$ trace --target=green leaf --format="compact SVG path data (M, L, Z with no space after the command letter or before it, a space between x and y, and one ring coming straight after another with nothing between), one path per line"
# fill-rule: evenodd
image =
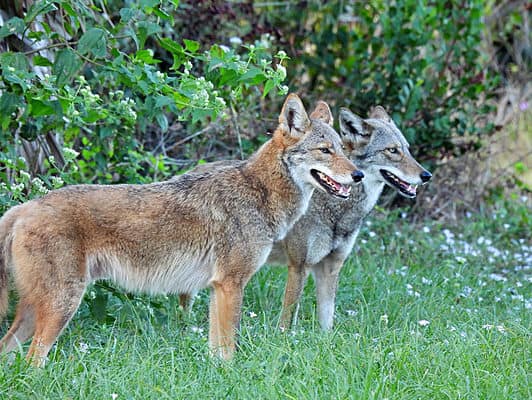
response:
M155 100L155 106L158 108L163 108L163 107L175 104L175 101L171 98L167 96L157 96Z
M135 55L135 59L136 59L145 63L146 64L156 64L161 62L160 60L156 59L153 58L152 51L150 50L139 50Z
M194 53L200 48L200 44L196 41L193 40L183 39L186 49L192 53Z
M167 131L168 129L168 120L166 116L162 113L159 113L155 115L155 118L160 128L163 133Z
M136 11L136 10L129 8L121 8L120 11L121 22L123 23L127 23L132 19L135 17Z
M25 23L28 24L32 22L37 16L41 14L45 14L49 12L57 10L57 8L52 2L44 1L38 1L33 3L27 12L24 18Z
M267 94L272 90L275 85L275 82L272 80L267 80L264 86L263 96L261 97L265 98Z
M39 66L52 66L53 64L47 58L38 55L33 57L33 61L34 65Z
M82 54L86 54L90 52L96 57L105 57L107 53L107 47L106 49L107 40L105 31L99 28L90 28L81 38L78 44L78 51Z
M159 25L151 22L145 21L141 21L137 24L138 30L137 35L139 39L139 48L143 48L145 44L146 39L150 36L154 34L161 33L162 29Z
M55 114L55 110L49 102L44 102L40 100L36 99L29 99L30 111L32 116L43 116Z
M3 69L5 65L14 68L18 72L25 71L29 71L29 63L27 57L21 53L6 52L0 54L0 65Z
M182 54L184 50L182 46L178 43L171 39L165 38L161 38L159 41L160 45L166 50L173 54L181 55Z
M65 48L58 52L56 59L52 67L52 72L56 77L56 84L59 86L63 86L69 82L76 74L82 65L82 61L78 57L71 49Z
M3 132L7 129L12 121L13 121L12 114L16 112L19 106L20 107L24 105L22 97L10 92L4 92L0 98L0 120Z
M0 39L2 39L10 35L15 34L19 34L23 32L25 28L25 24L23 20L22 19L17 17L14 17L10 19L1 27L0 28Z

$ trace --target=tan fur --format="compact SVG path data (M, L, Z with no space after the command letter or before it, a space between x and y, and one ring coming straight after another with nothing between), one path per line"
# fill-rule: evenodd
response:
M318 119L309 119L298 96L289 95L279 116L279 125L271 140L266 143L248 160L238 165L200 174L186 175L164 182L145 185L77 185L53 191L43 197L12 208L0 221L0 311L5 312L7 305L7 270L11 270L20 300L12 326L0 342L0 350L10 351L34 335L27 357L37 365L42 365L53 343L76 311L88 284L98 279L109 279L129 290L151 293L191 293L208 286L212 287L209 342L212 352L226 359L231 357L235 348L235 333L239 325L244 285L266 260L274 242L281 240L307 207L314 188L323 189L310 173L311 168L321 171L338 182L350 185L355 167L342 153L339 137L330 126L333 117L325 114L321 105ZM325 145L333 154L324 154L318 150Z

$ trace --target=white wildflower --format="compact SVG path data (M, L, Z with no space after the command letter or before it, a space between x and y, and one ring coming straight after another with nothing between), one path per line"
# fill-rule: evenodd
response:
M197 333L202 334L204 331L204 329L200 327L195 326L191 326L190 329L193 333Z
M31 178L30 174L27 171L21 170L19 172L21 178L24 178L21 180L25 181L29 181Z
M242 42L241 38L234 36L236 37L231 37L229 40L229 41L231 44L236 46L237 45L241 45L242 43Z
M422 319L424 320L419 320L418 323L420 326L424 327L429 325L430 323L430 321L426 320Z
M282 81L283 80L286 78L287 74L286 68L283 65L279 64L276 69L278 78Z
M66 147L62 147L64 148L62 149L64 157L68 160L72 160L76 158L79 154L80 153L71 148Z
M249 313L249 317L253 318L257 317L257 314L255 312L251 311Z
M500 274L495 273L491 273L489 276L489 278L495 281L507 281L507 278L503 276Z
M422 283L427 285L431 285L433 282L432 280L424 277L422 277L421 280Z
M88 353L89 351L89 347L86 343L80 342L79 345L79 351L82 353Z
M382 322L386 325L387 325L389 321L388 316L387 314L383 314L385 315L381 315L380 320Z

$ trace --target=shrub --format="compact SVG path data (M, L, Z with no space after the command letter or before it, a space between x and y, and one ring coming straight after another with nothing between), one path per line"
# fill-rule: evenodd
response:
M185 120L185 131L227 116L233 104L288 89L281 85L287 73L282 63L287 57L282 53L272 55L265 40L229 47L177 37L172 28L178 3L153 0L136 3L120 2L98 6L81 1L47 1L27 2L28 10L12 17L1 25L0 36L6 47L0 57L0 130L0 180L6 190L1 192L0 207L4 208L33 195L40 190L32 190L30 183L38 177L44 188L58 186L50 184L53 178L68 182L145 182L166 177L180 168L163 152L151 152L144 148L144 142L153 141L153 130L160 136L168 134L174 124ZM61 147L72 148L80 152L77 160L66 160Z

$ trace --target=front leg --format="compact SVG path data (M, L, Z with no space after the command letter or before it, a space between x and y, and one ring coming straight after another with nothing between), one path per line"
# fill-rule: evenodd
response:
M232 358L236 347L236 342L235 338L240 324L244 285L240 283L230 280L223 280L211 283L213 287L210 308L210 335L209 339L211 351L213 355L218 355L223 359L228 360Z
M331 253L317 264L311 267L315 279L317 300L318 318L320 325L323 330L330 330L333 325L335 306L335 299L338 283L339 274L345 259L342 255Z
M283 331L296 324L300 298L309 273L309 269L307 265L303 263L297 263L290 260L288 267L288 275L280 320L280 329Z

